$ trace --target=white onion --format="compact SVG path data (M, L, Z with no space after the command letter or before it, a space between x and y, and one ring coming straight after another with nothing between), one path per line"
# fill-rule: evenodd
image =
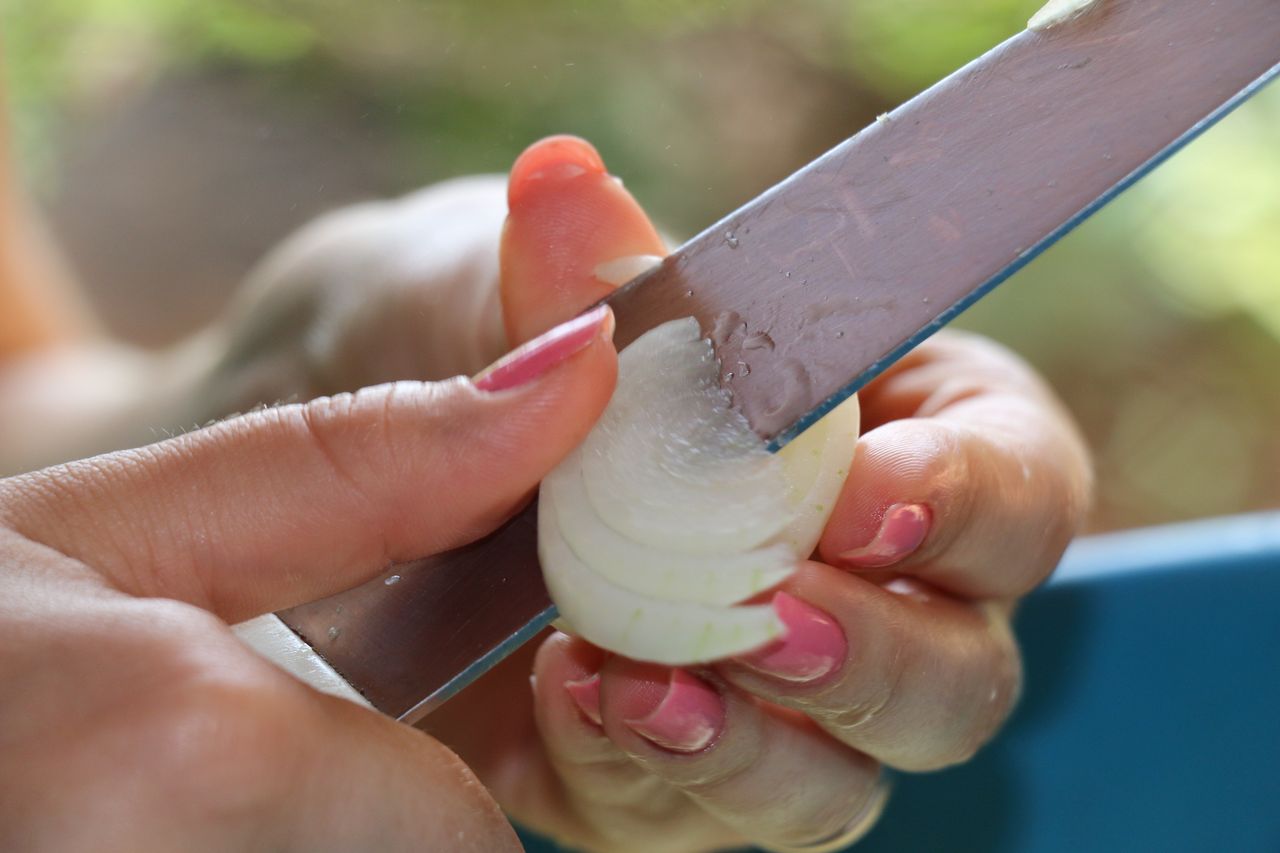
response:
M849 469L859 426L856 399L844 403L777 454L769 454L719 383L719 366L695 319L687 318L662 325L639 338L620 355L618 388L592 433L542 483L539 513L539 553L548 588L566 624L596 645L634 658L675 665L698 663L746 652L780 636L784 626L767 605L734 606L784 581L814 548Z
M1050 0L1027 21L1027 28L1038 32L1050 29L1080 17L1098 2L1098 0Z
M779 583L793 572L794 560L791 550L779 545L730 554L694 555L667 550L630 539L601 522L590 503L575 459L571 459L543 482L543 511L554 513L560 534L575 555L612 583L639 593L666 599L725 605L739 602Z

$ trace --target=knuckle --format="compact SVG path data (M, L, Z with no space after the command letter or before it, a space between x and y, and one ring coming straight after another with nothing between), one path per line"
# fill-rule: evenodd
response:
M893 688L887 685L867 692L852 700L846 700L839 705L813 708L809 714L826 727L847 741L853 740L863 730L876 728L893 704Z
M292 748L295 737L286 715L282 713L279 692L255 680L222 673L201 672L177 676L160 696L155 696L138 735L150 782L171 802L185 808L228 815L263 813L283 798L295 752Z
M966 724L958 728L930 755L918 766L910 769L935 770L968 762L984 746L992 740L1016 708L1022 685L1022 669L1020 652L1003 617L993 620L992 631L996 638L994 649L982 663L982 669L990 674L984 679L975 679L970 700L973 709Z
M942 381L937 387L921 404L916 413L917 417L932 417L946 409L968 400L985 396L1000 387L998 381L976 372L953 375Z
M761 753L758 748L748 746L731 750L719 749L714 751L714 758L709 756L701 761L691 762L679 770L679 777L672 780L686 793L695 797L707 797L752 771L758 765Z
M1007 381L1014 380L1021 384L1035 383L1038 387L1040 382L1034 370L1022 356L1003 344L981 334L955 329L948 329L939 335L938 346L956 362L965 365L967 369L989 371L991 375L1000 377Z
M837 843L843 849L860 839L877 823L887 801L890 789L877 775L866 783L837 787L820 807L804 815L802 820L798 820L786 838L779 840L788 845L795 844L799 847L829 850Z
M856 743L864 732L879 729L898 704L898 697L907 668L901 645L895 644L895 649L880 666L861 665L850 668L850 673L829 691L813 696L806 704L806 713L830 732L846 743Z
M765 759L765 727L768 723L758 710L745 705L735 709L731 707L725 733L712 749L690 756L683 756L675 761L661 760L655 764L646 759L637 759L639 764L691 796L714 799L717 793L729 789L740 780L763 769Z
M245 816L266 811L284 798L293 769L302 755L296 712L299 695L291 683L244 652L220 621L198 609L175 602L147 602L149 624L132 642L145 656L149 683L129 698L123 718L129 720L126 737L151 790L178 809L203 815Z

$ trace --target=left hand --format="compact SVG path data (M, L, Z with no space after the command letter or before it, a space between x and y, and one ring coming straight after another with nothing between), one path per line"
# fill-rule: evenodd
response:
M449 181L394 200L365 203L335 211L307 225L279 246L254 270L228 312L198 340L209 356L191 395L197 409L188 420L200 421L259 404L310 398L400 379L434 380L475 373L508 349L499 302L497 242L503 225L505 183L499 176L480 176Z
M851 472L815 555L785 585L781 614L791 630L786 643L734 661L680 673L604 654L580 639L552 632L535 652L531 644L427 720L426 727L460 752L515 818L566 843L595 850L696 851L749 843L820 850L825 840L847 845L872 825L884 800L880 765L919 772L965 761L994 734L1016 703L1022 673L1009 619L1016 601L1048 576L1085 513L1092 485L1088 455L1070 419L1044 383L1017 356L977 336L946 332L920 346L862 394L864 429ZM592 273L598 264L628 255L665 255L662 243L635 201L609 175L588 145L560 138L531 147L514 167L501 257L503 305L513 344L529 338L609 291ZM524 686L532 666L533 694Z
M813 561L786 583L791 641L764 654L680 674L606 655L577 639L556 632L522 650L429 718L424 726L459 753L516 819L570 844L595 850L698 851L739 844L802 845L838 836L849 842L872 824L883 799L879 765L922 771L964 761L995 732L1016 701L1021 669L1009 619L1015 600L1046 578L1081 520L1090 490L1088 457L1069 419L1042 381L1014 355L975 336L944 332L920 347L862 393L865 428L852 471ZM303 230L260 266L238 306L212 334L218 356L198 382L199 420L262 403L339 391L393 379L431 379L473 371L611 291L593 272L599 264L624 257L665 254L665 246L641 209L585 143L561 138L534 145L512 169L508 218L500 178L454 181L399 200L340 211ZM712 730L712 741L681 744L681 729L650 714L679 705Z

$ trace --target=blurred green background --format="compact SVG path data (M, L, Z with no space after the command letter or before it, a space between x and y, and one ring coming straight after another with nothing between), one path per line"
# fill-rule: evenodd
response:
M158 346L194 329L214 315L254 260L293 228L327 208L464 173L504 170L524 146L543 134L572 131L596 141L612 169L674 234L695 232L957 66L1020 30L1038 0L796 0L792 2L652 0L522 2L518 0L3 0L0 29L22 169L106 319L120 335ZM1045 372L1078 416L1097 454L1100 485L1095 530L1280 506L1280 87L1273 86L1041 258L961 320L1015 348Z

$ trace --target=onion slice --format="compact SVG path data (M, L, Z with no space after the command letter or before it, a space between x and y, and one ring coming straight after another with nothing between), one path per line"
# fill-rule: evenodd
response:
M542 482L539 512L539 554L548 588L564 622L594 644L633 658L673 665L700 663L749 651L780 637L784 627L770 606L735 606L781 583L814 548L849 471L858 430L857 399L845 402L777 454L769 454L721 386L715 352L692 317L661 325L638 339L619 356L619 385L592 433Z
M614 584L641 594L664 599L724 605L740 602L785 580L794 571L794 556L786 546L777 545L731 554L693 555L664 549L630 539L603 523L593 511L579 472L571 459L543 482L542 511L553 514L562 538L577 558Z
M550 594L574 630L598 646L641 660L674 665L680 665L726 657L760 646L782 635L783 626L771 606L723 607L654 598L614 585L578 559L566 545L550 515L539 510L539 553Z

